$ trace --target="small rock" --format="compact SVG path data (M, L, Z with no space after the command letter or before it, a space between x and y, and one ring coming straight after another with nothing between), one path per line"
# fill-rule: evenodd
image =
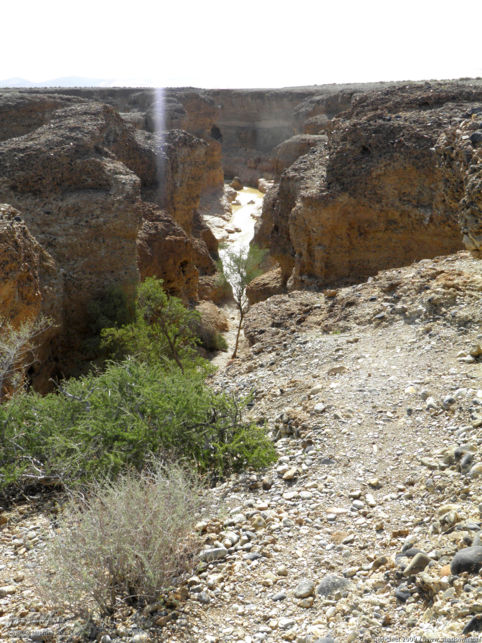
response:
M295 467L291 467L283 474L282 479L288 481L294 479L298 474L298 469Z
M210 549L204 551L199 554L199 558L205 562L210 562L223 559L228 555L228 550L223 547L219 547Z
M473 546L461 550L457 552L451 563L451 573L457 575L464 572L477 573L482 567L482 546Z
M297 585L294 591L294 596L297 598L305 598L314 594L315 589L315 585L312 581L308 580L303 580Z
M49 629L39 630L33 631L30 635L30 641L42 642L53 641L55 636L53 631Z
M468 634L471 632L482 632L482 614L477 614L471 618L471 619L463 629L462 634Z
M272 596L272 600L275 601L281 601L286 599L286 593L282 592L278 592Z
M345 589L350 583L349 579L333 575L327 575L321 582L318 586L316 590L319 595L324 596L328 596L339 590Z
M257 514L252 518L251 523L252 527L257 530L264 528L266 523L264 519L260 514Z
M210 603L210 598L208 594L206 592L202 591L196 595L195 596L198 601L203 604L207 604Z
M434 397L430 396L426 399L426 401L425 406L426 404L426 409L431 410L437 409L438 406L436 401Z
M400 601L404 603L409 599L411 595L409 591L400 589L401 588L397 588L394 593L395 597Z
M12 594L16 594L17 589L14 585L10 585L6 586L0 587L0 598L2 598Z
M297 602L298 606L304 608L309 608L313 606L314 600L313 596L309 596Z
M468 474L469 477L473 478L477 478L481 476L482 476L482 462L478 462L472 466Z
M387 564L388 562L388 558L383 555L378 557L373 561L372 565L372 569L376 570L377 569Z

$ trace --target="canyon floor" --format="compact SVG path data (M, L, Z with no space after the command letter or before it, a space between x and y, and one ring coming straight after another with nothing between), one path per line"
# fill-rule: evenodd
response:
M482 264L463 252L380 273L363 284L323 292L292 292L251 307L245 333L252 344L218 370L211 384L228 392L253 395L247 414L255 420L269 424L280 460L269 470L234 476L214 489L211 507L197 527L201 534L200 563L183 585L172 592L168 605L156 604L140 612L125 606L109 620L84 624L72 615L48 609L35 595L34 576L53 523L48 501L34 498L0 514L0 637L2 641L130 641L215 642L295 641L299 643L393 640L475 640L482 628L482 574L471 572L450 573L455 553L472 545L479 555L482 514L482 309Z

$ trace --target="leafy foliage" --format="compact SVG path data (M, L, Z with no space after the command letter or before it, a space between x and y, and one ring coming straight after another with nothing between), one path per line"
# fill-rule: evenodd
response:
M14 483L18 488L36 480L57 481L63 485L71 486L83 481L105 476L114 477L129 466L141 470L152 454L169 454L183 460L193 461L200 472L211 471L216 476L222 476L231 471L238 471L247 466L264 467L275 459L275 451L263 428L243 421L243 405L226 395L216 393L204 384L205 372L197 367L188 370L146 363L130 358L121 364L111 363L103 374L68 380L57 392L42 397L35 394L21 395L0 407L0 487L6 489Z
M135 319L132 323L126 324L120 327L107 328L102 331L103 346L109 349L114 357L119 359L127 355L135 355L151 363L164 359L173 360L183 372L185 362L192 362L196 360L195 346L198 341L195 331L195 324L200 320L197 312L185 308L180 299L166 295L162 287L162 281L154 278L148 278L139 286L136 300Z
M246 294L246 290L248 285L251 281L262 273L261 265L267 251L252 244L248 249L240 248L235 250L229 249L223 249L223 275L225 280L231 285L234 301L239 312L239 320L234 350L232 357L236 357L238 348L240 333L245 315L249 307L249 301Z

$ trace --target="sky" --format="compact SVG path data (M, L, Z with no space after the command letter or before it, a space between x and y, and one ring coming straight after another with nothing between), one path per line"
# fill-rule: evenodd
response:
M2 35L0 41L0 80L17 77L37 82L68 76L114 80L116 85L189 86L212 88L279 87L335 83L401 80L440 79L482 76L482 0L330 0L276 0L222 0L84 0L73 2L66 0L15 0L2 3Z

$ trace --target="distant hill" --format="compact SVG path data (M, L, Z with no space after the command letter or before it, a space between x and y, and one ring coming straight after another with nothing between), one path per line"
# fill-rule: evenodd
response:
M53 87L109 87L114 85L114 81L111 79L97 79L73 76L75 77L62 77L39 82L33 82L22 78L14 77L3 80L0 80L0 87L17 88L30 88Z

